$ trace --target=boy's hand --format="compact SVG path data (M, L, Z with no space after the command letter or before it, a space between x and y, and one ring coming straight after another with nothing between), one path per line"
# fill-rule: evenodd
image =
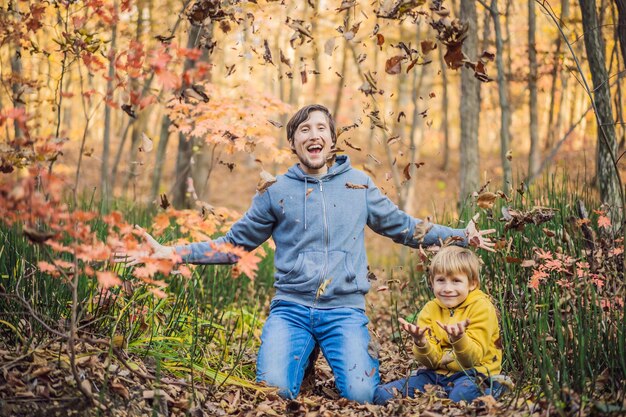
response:
M150 251L141 250L135 251L129 251L124 249L114 252L113 262L120 263L124 263L128 266L133 266L141 263L143 258L164 259L172 259L176 254L175 248L170 246L165 246L156 241L153 237L142 228L136 225L135 227L138 231L149 247Z
M454 343L461 339L465 333L467 327L470 323L469 319L464 320L464 321L454 324L449 325L441 323L439 320L437 323L448 335L450 343Z
M488 251L495 252L493 248L495 244L491 239L483 237L485 235L495 233L497 229L491 229L480 231L478 229L476 223L481 213L476 213L467 226L465 230L469 244L476 247L484 249Z
M421 328L414 324L408 322L402 318L398 318L399 323L401 324L401 328L407 332L411 335L413 339L415 344L419 346L424 346L427 344L426 333L428 327Z

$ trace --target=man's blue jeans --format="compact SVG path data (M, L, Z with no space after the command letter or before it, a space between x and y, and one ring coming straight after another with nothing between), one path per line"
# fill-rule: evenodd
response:
M282 397L292 399L297 396L314 347L318 345L335 375L335 383L342 397L362 403L373 401L374 392L380 381L378 359L370 355L368 348L370 337L367 327L369 321L363 310L351 308L318 309L280 300L273 300L270 313L263 329L257 363L257 381L279 388L279 393Z
M443 388L450 399L456 402L463 400L469 403L480 396L485 395L493 395L496 399L501 395L504 388L499 382L494 382L472 369L465 371L457 372L448 376L436 373L433 369L420 369L414 374L407 378L400 379L383 385L377 388L374 397L374 403L381 405L385 404L395 396L395 390L404 397L414 397L416 391L424 392L424 386L428 384L437 385Z

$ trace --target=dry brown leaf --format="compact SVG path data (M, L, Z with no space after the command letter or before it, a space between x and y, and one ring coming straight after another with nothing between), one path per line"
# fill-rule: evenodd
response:
M345 184L346 188L353 189L368 189L368 185L366 184L354 184L350 182L346 182Z
M117 381L115 381L111 383L111 387L115 393L116 392L119 395L126 400L129 400L130 396L129 390L122 384Z
M402 70L401 65L402 61L404 60L404 56L394 56L386 61L385 66L385 72L388 74L393 75L401 73Z
M264 170L262 170L260 174L260 180L257 186L257 190L260 194L264 193L267 189L277 181L276 177Z
M531 267L535 266L536 262L533 260L523 260L520 264L521 267L526 267L524 268Z
M497 194L489 192L483 192L478 196L477 201L477 205L482 208L485 209L491 209L493 206L497 197L498 197Z
M422 241L424 237L432 227L433 226L432 222L431 224L428 218L421 222L417 223L415 227L413 235L413 239L417 240L418 242Z

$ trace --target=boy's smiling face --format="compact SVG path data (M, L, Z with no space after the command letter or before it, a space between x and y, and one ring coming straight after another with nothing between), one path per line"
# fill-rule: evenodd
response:
M461 272L459 272L452 274L436 274L433 278L432 284L433 286L433 291L437 299L447 308L454 308L463 303L467 297L470 291L476 289L477 285L476 283L470 283L467 275Z

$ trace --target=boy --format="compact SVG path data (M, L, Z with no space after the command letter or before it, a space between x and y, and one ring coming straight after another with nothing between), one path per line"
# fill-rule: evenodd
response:
M478 257L470 250L455 246L449 246L442 249L433 257L429 271L429 281L436 298L428 302L421 311L416 326L400 318L401 327L412 336L414 342L413 351L418 362L425 367L409 377L388 383L377 388L374 399L375 404L384 404L393 397L396 389L404 396L414 397L416 391L424 392L425 385L430 384L442 387L450 399L456 402L463 400L469 403L479 396L489 394L496 396L500 393L500 384L489 379L501 371L502 354L496 308L491 302L488 296L479 289L479 277L480 263Z

